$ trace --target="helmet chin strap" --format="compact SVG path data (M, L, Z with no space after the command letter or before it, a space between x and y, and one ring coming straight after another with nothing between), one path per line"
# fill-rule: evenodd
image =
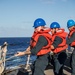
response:
M55 29L54 33L56 33L56 29L58 28L53 28Z

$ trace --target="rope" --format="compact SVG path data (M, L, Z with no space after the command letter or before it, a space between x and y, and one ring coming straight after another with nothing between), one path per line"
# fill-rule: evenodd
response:
M7 42L3 42L5 43L1 46L0 47L0 73L1 75L4 70L5 66L5 61L7 49Z
M3 65L0 66L1 67L3 68L0 70L1 74L3 71L5 66L5 61L7 61L13 58L16 57L15 55L10 57L10 58L5 59L6 58L6 53L3 55L4 57L3 57L4 60L0 64L3 64ZM27 57L26 67L24 68L27 70L30 68L29 61L30 60L30 55L28 55L28 57ZM4 44L2 47L3 50L5 48L5 46L8 46ZM30 47L28 47L28 50ZM7 51L6 51L7 52ZM3 63L4 63L4 64ZM2 69L3 69L3 70ZM2 71L1 71L2 70Z
M0 62L0 64L4 62L5 64L5 61L11 60L13 58L17 56L12 56L8 58L3 60L3 61Z
M5 61L7 61L17 56L12 56L9 58L5 59Z
M25 69L28 69L29 65L30 55L28 55L26 65Z
M25 68L27 71L30 69L29 60L30 62L30 53L27 58L27 60ZM30 51L30 46L28 46L28 49L27 47L26 51Z
M28 55L26 64L25 69L25 70L30 71L31 71L30 68L29 62L30 58L30 55Z

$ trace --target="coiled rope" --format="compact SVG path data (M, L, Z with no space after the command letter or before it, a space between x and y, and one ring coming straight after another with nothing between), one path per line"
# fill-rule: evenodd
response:
M1 75L5 68L5 61L7 49L7 44L8 46L7 42L3 42L5 43L1 46L0 47L0 75Z

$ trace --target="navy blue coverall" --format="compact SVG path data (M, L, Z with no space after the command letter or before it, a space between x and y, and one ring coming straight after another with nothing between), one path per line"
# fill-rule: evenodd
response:
M72 58L71 59L72 61L71 62L72 74L70 75L75 75L75 46L73 46L74 49L72 53ZM75 42L75 31L70 38L67 38L67 44L70 45L74 40Z
M67 58L66 49L58 53L53 55L52 63L54 68L53 71L54 69L54 75L63 75L63 69L66 58ZM56 36L54 41L52 45L55 47L53 48L57 48L59 44L63 43L62 42L62 38L61 38L58 36Z

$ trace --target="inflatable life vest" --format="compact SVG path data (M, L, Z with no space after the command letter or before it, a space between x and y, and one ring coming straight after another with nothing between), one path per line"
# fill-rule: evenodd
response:
M48 44L46 46L42 47L42 48L37 54L37 56L46 54L51 51L50 47L51 43L51 35L49 34L50 30L51 29L46 29L48 30L42 30L38 32L34 32L34 33L31 39L30 43L31 49L36 46L37 42L38 42L38 38L41 36L44 36L48 42Z
M66 43L67 32L64 32L64 29L60 29L53 35L52 36L52 43L57 35L58 37L62 38L62 43L58 45L59 46L55 49L53 49L54 54L55 53L58 53L64 50L68 47ZM58 41L59 41L59 40L58 39Z
M70 38L75 31L75 28L73 28L68 35L68 38ZM69 45L74 46L75 46L75 40Z

